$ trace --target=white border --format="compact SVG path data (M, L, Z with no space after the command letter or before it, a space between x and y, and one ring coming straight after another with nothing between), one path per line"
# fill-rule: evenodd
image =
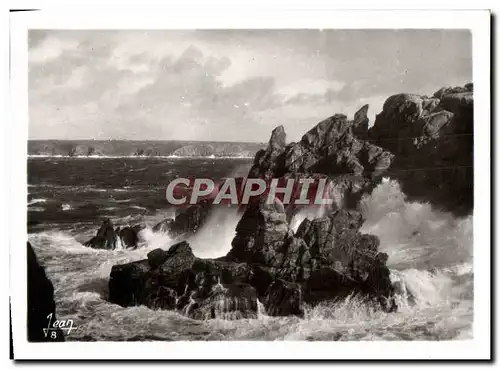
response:
M276 11L248 10L240 11L216 9L205 7L181 11L158 6L154 9L144 10L129 8L70 9L11 14L11 105L12 121L8 126L7 150L10 154L9 203L11 266L10 283L14 349L15 359L486 359L490 357L490 166L490 16L488 11L333 11ZM68 342L61 344L34 344L26 341L26 229L27 213L25 205L27 196L26 169L28 113L27 74L27 32L28 28L63 29L107 29L274 28L341 28L346 29L369 28L375 29L396 28L417 29L430 28L471 29L473 37L473 76L475 100L475 112L474 193L475 197L474 220L474 313L473 340L433 342L274 342L130 342L123 343L105 342Z

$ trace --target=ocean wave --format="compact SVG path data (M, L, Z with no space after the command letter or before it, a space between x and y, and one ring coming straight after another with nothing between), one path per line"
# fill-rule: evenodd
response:
M315 306L305 306L305 317L269 317L260 303L258 318L236 320L214 319L203 321L189 319L178 312L152 309L142 306L124 308L107 302L107 289L111 268L115 265L145 259L150 251L160 247L165 250L178 241L164 233L152 231L151 226L165 217L164 213L148 216L128 216L112 220L116 225L142 223L151 223L139 233L139 247L134 250L119 248L112 251L91 249L81 244L96 233L94 227L84 235L74 235L67 232L49 231L30 234L29 239L54 285L58 315L63 319L72 318L80 328L68 340L190 340L195 339L218 340L336 340L344 341L373 340L461 340L472 338L473 306L472 217L456 218L450 214L438 211L427 204L408 202L397 182L385 180L370 195L362 198L361 209L366 220L361 231L379 236L381 243L379 250L389 255L388 263L398 305L398 311L388 314L372 308L360 297L353 295L341 300L323 302ZM242 215L231 209L213 213L203 228L189 241L197 257L215 257L225 255L230 248L236 225ZM316 217L322 214L304 212L301 216Z
M394 269L403 269L414 268L428 270L435 268L443 268L471 262L473 255L473 217L456 218L451 214L434 209L430 204L412 202L408 202L397 181L385 180L373 190L372 194L362 198L361 207L365 221L360 231L364 233L378 236L380 240L380 251L389 254L388 265Z
M211 340L431 340L468 339L472 334L473 299L464 297L464 291L472 288L471 264L458 264L453 267L430 270L411 268L401 270L391 269L391 279L397 289L399 310L395 313L387 314L371 308L359 296L352 296L340 301L327 301L315 306L305 306L305 317L268 317L261 305L257 319L228 320L218 319L199 321L190 319L177 312L151 309L141 306L124 308L107 302L107 285L111 269L113 265L144 259L150 251L156 248L168 249L176 241L166 234L154 232L150 227L139 232L139 248L135 250L125 250L121 248L111 251L93 249L83 246L82 242L67 232L51 231L30 234L29 239L54 283L58 313L63 319L72 318L81 329L68 339L120 340L147 339L166 340L189 340L195 337ZM219 255L228 246L223 238L231 239L233 235L220 231L215 233L210 241L193 240L193 248L197 256ZM226 220L230 215L236 223L238 216L229 214L214 216L211 227ZM459 275L466 275L465 279L455 279Z
M47 199L41 198L36 198L31 200L29 200L27 205L29 206L39 203L43 203L47 202Z

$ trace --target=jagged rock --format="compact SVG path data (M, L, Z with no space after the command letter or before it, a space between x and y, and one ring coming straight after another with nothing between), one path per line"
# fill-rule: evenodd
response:
M147 274L150 268L147 260L143 260L141 261L133 262L126 264L113 266L111 271L109 283L109 300L114 303L124 306L132 306L142 304L144 300L145 284Z
M407 94L394 95L387 100L372 129L368 130L367 105L359 110L352 121L342 114L335 115L321 122L303 136L300 142L286 145L283 126L274 129L267 148L257 153L249 176L265 178L314 177L326 176L337 208L313 220L305 219L294 235L288 224L289 210L276 198L273 204L265 204L265 198L251 201L237 226L231 250L225 257L214 260L196 258L187 242L178 243L167 251L156 250L148 254L148 260L113 266L109 286L110 300L123 306L144 305L154 308L176 309L191 317L202 319L218 317L254 317L258 309L257 299L262 300L269 315L302 315L304 303L314 304L327 300L337 300L356 294L389 312L397 309L387 264L388 254L378 252L379 240L376 236L361 234L359 230L363 222L361 214L354 210L361 195L372 190L383 174L401 179L406 193L413 197L422 198L455 210L472 206L472 174L456 167L472 165L472 141L473 85L462 88L440 90L432 97ZM211 204L207 202L186 208L172 221L164 221L155 228L179 235L196 232L210 213ZM96 238L108 245L107 228L104 224ZM439 169L442 174L419 172L422 167ZM445 179L443 166L452 166L451 175Z
M369 123L369 119L367 113L368 113L369 105L367 104L360 109L355 113L353 123L352 132L355 137L360 138L366 139L368 135Z
M363 223L361 213L354 211L339 210L325 217L312 220L305 219L299 227L296 236L301 236L308 246L312 261L310 277L306 280L305 293L305 300L312 303L327 299L342 298L352 293L360 293L376 299L381 302L392 298L393 291L389 277L389 271L385 264L387 260L385 254L378 253L379 240L376 236L360 234L359 229ZM328 280L328 284L324 284L323 278Z
M57 320L56 313L56 308L54 300L54 289L52 283L47 277L44 268L38 262L36 255L29 242L27 242L27 282L28 286L27 305L27 327L28 341L33 342L41 342L46 341L50 342L59 341L64 341L64 335L60 328L49 327L55 329L45 333L44 330L48 327L49 321L48 314L52 314L51 320L52 324Z
M285 148L286 144L286 134L283 126L279 126L273 130L271 136L269 143L269 145L271 149L271 151L274 150L278 152L282 151Z
M319 123L304 135L299 143L291 143L285 146L283 128L279 127L275 129L269 143L268 148L257 153L252 167L249 173L249 177L273 178L288 177L299 178L323 175L329 178L330 186L337 194L339 199L335 204L337 208L353 206L358 202L364 192L369 192L389 167L393 159L393 154L367 141L362 141L368 136L368 106L364 105L355 115L354 121L348 120L344 114L337 114Z
M122 242L123 247L125 248L129 248L133 249L137 248L139 240L139 238L138 234L143 228L143 226L137 225L136 226L130 227L125 227L121 229L117 232L116 233L120 238Z
M196 258L186 240L171 246L168 251L157 249L149 253L147 260L113 266L109 280L110 301L124 306L145 305L152 308L175 309L193 318L202 319L217 317L254 317L257 312L257 298L263 301L267 312L272 315L302 314L302 302L315 304L326 299L342 298L352 293L359 293L376 302L388 311L393 308L392 296L393 292L386 263L387 255L378 253L378 237L359 234L359 228L362 223L361 215L357 212L341 210L322 218L311 221L305 220L296 234L304 238L294 237L286 221L283 206L278 202L267 204L263 201L256 201L249 206L238 225L232 249L227 256L215 260Z
M236 229L237 233L232 243L233 247L227 256L228 260L262 265L266 267L271 278L303 284L306 292L304 301L315 303L327 298L331 299L345 297L351 293L360 293L381 303L385 309L391 309L393 291L389 277L389 271L385 264L387 260L385 254L378 253L379 240L376 236L360 234L359 229L363 222L361 213L357 211L338 210L326 216L312 220L305 219L300 225L294 237L286 226L280 227L287 222L283 218L283 210L279 207L271 207L261 201L252 204L247 209ZM329 283L322 284L321 278L316 282L317 276L327 272L332 277ZM276 219L278 222L280 231L276 232ZM271 236L265 234L270 230Z
M83 244L92 248L100 249L113 250L118 247L118 240L120 240L123 248L134 249L138 247L139 237L139 232L145 227L142 225L135 225L131 227L127 226L123 228L117 227L119 228L114 229L113 222L108 218L106 218L101 225L95 236Z
M314 268L315 259L312 259L309 247L303 239L295 237L289 237L278 251L278 255L279 265L276 266L276 277L282 278L291 281L303 281L310 277L311 270Z
M178 237L181 235L188 236L196 233L208 219L211 214L212 209L211 202L207 200L203 200L196 204L190 205L179 210L174 219L166 219L160 222L153 227L153 231L167 233L172 237Z
M155 225L152 229L155 232L168 233L168 232L172 227L172 225L174 221L174 219L168 218L165 219Z
M271 205L266 203L267 196L253 199L248 205L236 228L231 250L225 257L214 260L195 258L187 242L178 243L167 251L156 250L148 254L148 260L113 266L110 277L110 300L124 306L141 304L154 308L176 309L191 317L202 319L224 316L239 317L253 317L257 311L257 299L262 300L269 315L303 315L303 303L315 304L328 299L340 299L352 294L360 294L387 311L393 311L395 306L389 270L386 265L387 255L378 252L379 242L377 236L365 235L358 232L364 220L359 212L344 208L355 208L361 195L374 187L379 179L392 164L394 155L380 147L361 139L367 136L367 106L363 106L352 121L339 114L325 120L305 134L300 142L286 145L283 126L273 131L267 148L257 153L249 176L262 178L301 177L327 178L332 186L331 192L338 209L314 220L305 219L294 235L288 224L291 212L277 197ZM205 202L184 209L174 220L163 221L156 226L155 230L167 230L171 234L178 235L196 232L210 213L211 203ZM423 109L432 109L436 102L418 103L416 98L405 107L407 116L413 116Z
M264 306L267 314L271 316L281 316L296 315L301 317L304 315L302 293L301 286L296 283L292 283L277 279L269 287Z
M203 202L186 208L181 211L176 217L171 227L171 232L178 234L191 233L195 233L204 222L208 216L210 212L210 204Z
M182 292L182 288L181 283L183 285L188 282L188 275L185 275L185 271L191 269L196 259L188 242L184 241L171 246L167 252L167 257L165 262L160 266L160 273L165 270L169 272L163 276L162 281L165 286L175 289L178 293Z
M148 261L151 268L155 268L160 266L165 262L168 257L168 252L162 249L155 249L147 254Z
M358 294L362 293L360 284L353 279L332 267L321 267L314 271L306 282L304 288L304 299L313 304L323 301L332 300L343 298L353 294Z
M236 229L236 236L233 240L232 244L232 248L228 255L229 260L252 262L268 265L276 265L276 250L282 246L286 237L289 233L289 229L284 208L280 201L276 198L273 204L266 204L266 199L262 198L249 204L241 219L238 223Z
M279 126L273 130L267 148L259 150L255 155L254 166L250 171L249 177L255 177L259 176L266 177L273 177L274 171L282 165L282 156L286 143L286 134L283 126ZM258 171L257 171L253 168L258 168Z
M193 309L193 305L187 315L197 319L214 319L216 318L227 319L256 318L258 310L258 298L256 290L250 285L242 283L237 283L228 285L217 284L212 287L207 297L202 299Z
M468 83L465 87L443 88L436 92L432 98L416 95L400 94L389 97L384 104L383 111L377 115L375 123L369 132L369 139L377 145L393 153L395 157L387 174L401 182L403 191L411 201L420 201L429 202L440 209L451 211L458 215L466 215L472 211L473 205L473 85Z
M111 220L108 218L103 221L103 222L96 235L88 241L83 244L92 248L112 250L116 249L117 240L117 236Z
M461 93L473 92L473 85L472 83L468 83L463 87L458 86L456 87L444 87L440 89L433 94L433 98L434 97L438 99L441 99L446 95Z
M151 308L176 309L193 318L200 319L219 317L226 317L240 318L255 317L257 313L257 299L258 295L256 289L250 285L250 281L262 290L267 290L270 281L266 283L264 279L255 278L256 274L262 276L266 272L258 270L254 273L249 265L244 263L230 262L223 260L200 259L195 257L188 243L184 241L170 247L168 251L159 249L151 251L148 255L148 260L113 266L110 276L109 287L109 298L111 302L124 306L145 305Z

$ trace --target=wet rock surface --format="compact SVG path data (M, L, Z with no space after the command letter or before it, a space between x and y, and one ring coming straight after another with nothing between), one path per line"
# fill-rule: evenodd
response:
M386 265L387 255L376 252L379 244L378 237L360 234L359 229L363 220L358 212L342 210L312 221L304 220L295 237L286 222L284 210L280 203L268 204L262 201L248 208L237 227L232 249L226 256L218 259L201 259L194 255L188 242L184 241L171 246L168 250L157 249L149 253L147 260L113 266L109 282L110 300L123 306L144 305L152 308L175 309L193 318L206 319L217 317L234 318L254 317L258 313L258 299L269 315L303 315L304 302L314 304L327 299L343 298L351 294L361 294L385 310L396 309L392 300L393 290Z
M168 218L158 223L153 227L153 231L157 232L168 233L173 239L180 236L187 237L194 234L201 229L201 228L209 218L212 213L213 208L210 200L203 200L196 204L194 204L178 209L176 216L172 219Z
M138 233L145 227L141 225L129 226L121 228L119 227L115 229L112 221L108 217L102 223L95 236L88 241L83 245L97 249L114 250L120 246L127 249L133 249L137 248L139 240Z
M216 259L197 259L186 241L175 244L167 250L158 249L151 252L147 260L113 266L109 282L110 300L123 306L144 305L154 308L174 309L196 319L255 317L261 305L271 316L304 315L304 304L314 305L325 301L342 299L353 295L362 296L366 303L390 313L397 310L387 262L388 255L379 251L380 242L378 237L359 232L364 220L357 208L362 195L370 193L384 176L399 179L408 198L429 201L433 206L465 215L472 209L472 180L473 86L469 84L464 87L440 89L431 97L409 94L398 94L388 98L373 127L369 129L368 106L363 106L350 121L345 115L337 114L319 123L305 134L299 142L287 144L285 129L281 126L273 130L267 148L257 151L249 178L327 178L332 205L311 219L304 219L294 233L289 222L297 211L282 203L278 195L271 204L258 197L249 203L236 227L231 249L226 256ZM210 216L211 203L201 203L185 208L175 219L162 221L153 229L177 236L196 233ZM96 236L98 244L108 245L113 240L104 225Z
M383 111L377 115L375 123L369 132L370 141L394 154L394 159L390 168L390 176L400 182L403 190L410 200L429 202L436 207L460 215L466 215L471 213L473 206L473 116L474 105L472 84L468 84L463 87L442 88L431 97L407 94L400 94L389 97L384 104Z
M323 175L328 178L338 196L337 207L354 207L363 192L370 192L381 176L391 165L394 155L388 151L366 140L368 133L368 105L364 105L356 114L353 120L348 120L344 114L337 114L319 123L305 134L298 143L285 144L285 133L283 127L276 128L272 134L267 148L257 152L253 165L249 173L249 177L268 178L300 178Z
M145 305L151 308L173 309L178 310L191 317L200 319L220 317L255 317L257 313L257 292L249 283L252 273L250 265L240 263L233 263L222 260L202 259L195 257L189 244L184 241L171 246L168 250L157 249L148 254L148 260L113 266L110 276L109 287L109 301L125 306Z
M39 264L37 257L29 242L27 244L27 276L28 292L27 301L28 305L27 310L27 327L28 341L33 342L45 342L64 341L64 336L62 330L57 328L46 333L44 331L49 325L48 315L52 314L51 319L52 325L57 319L56 312L56 308L54 300L54 289L52 283L48 278L42 265Z

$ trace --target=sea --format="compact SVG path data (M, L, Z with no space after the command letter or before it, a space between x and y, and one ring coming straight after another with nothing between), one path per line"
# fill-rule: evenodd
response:
M397 288L398 313L387 313L370 309L354 295L340 301L328 301L316 306L305 306L305 317L269 317L261 304L257 319L226 320L222 319L194 320L174 311L154 310L141 306L123 308L107 301L109 275L113 265L144 259L148 252L156 248L168 249L175 241L165 234L152 232L152 227L162 219L174 217L175 211L164 198L168 182L177 177L201 177L219 180L225 177L241 177L247 174L252 162L252 158L116 157L63 157L33 156L28 158L28 238L54 287L58 319L72 319L77 328L66 337L67 341L269 340L347 341L370 340L463 340L472 338L473 308L473 241L472 216L460 218L433 208L430 204L407 201L397 181L386 179L359 203L365 219L361 232L379 236L381 242L380 251L388 253L391 279ZM189 242L198 257L217 257L225 255L230 249L236 225L241 216L237 209L223 208L214 212L203 228ZM140 234L140 246L135 250L95 250L82 245L95 234L104 218L110 218L116 226L143 224L147 226ZM313 212L299 213L293 223L295 228L301 218L314 216Z

